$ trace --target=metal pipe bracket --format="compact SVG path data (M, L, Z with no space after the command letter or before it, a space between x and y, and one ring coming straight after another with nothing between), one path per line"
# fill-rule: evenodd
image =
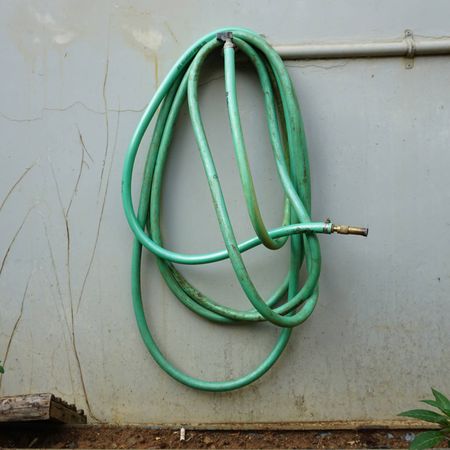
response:
M412 69L414 66L414 58L416 51L416 46L413 31L409 29L406 29L404 33L404 41L407 46L407 48L405 58L405 68L408 69Z

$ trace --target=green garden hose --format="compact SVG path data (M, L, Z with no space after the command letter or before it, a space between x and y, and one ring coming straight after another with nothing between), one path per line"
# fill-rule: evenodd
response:
M123 205L126 217L135 236L132 258L132 297L138 327L147 348L160 367L178 381L193 388L209 391L230 391L247 385L261 377L277 360L288 343L292 328L302 323L311 315L317 302L321 257L317 233L368 234L366 229L334 225L330 222L310 222L311 200L308 156L303 125L295 93L290 78L280 57L262 37L250 30L239 28L225 28L206 35L187 50L171 70L146 109L131 140L124 164L122 184ZM171 291L185 306L206 319L223 324L246 322L268 321L282 329L272 352L255 370L240 378L224 381L204 381L188 375L177 368L162 354L148 327L141 298L141 267L142 245L154 254L163 277ZM226 249L212 253L191 255L177 253L164 248L160 228L160 208L162 179L176 121L186 96L193 128L219 225ZM223 45L223 51L228 113L235 153L249 216L256 236L242 243L238 243L228 214L221 187L202 122L198 100L198 83L202 65L209 54ZM280 228L267 230L260 212L248 160L239 116L235 77L235 54L236 48L246 55L256 70L263 91L268 128L279 177L285 193L284 219ZM241 311L221 305L195 288L174 267L173 263L193 265L211 263L229 258L238 280L253 308L247 311ZM268 300L261 298L252 281L243 262L242 253L261 244L270 249L278 249L288 241L290 245L290 260L289 271L285 279ZM131 184L135 159L143 137L158 108L158 114L146 160L138 209L134 210L131 193ZM308 277L302 287L298 286L299 271L304 261Z

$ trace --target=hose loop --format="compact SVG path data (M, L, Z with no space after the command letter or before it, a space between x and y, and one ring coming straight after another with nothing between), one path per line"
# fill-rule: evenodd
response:
M287 71L280 57L261 36L249 30L240 28L225 28L206 35L187 50L173 67L147 107L133 135L124 163L122 186L123 205L126 217L135 236L132 259L132 297L138 327L147 348L160 367L178 381L193 388L209 391L229 391L243 387L261 377L277 361L288 342L292 328L302 323L311 315L317 302L321 257L317 233L331 233L332 223L310 221L311 197L308 156L302 119L293 86ZM277 342L267 358L255 369L242 377L225 381L206 381L190 376L179 369L162 354L150 331L144 312L141 289L141 268L142 246L156 256L159 269L169 288L181 303L204 318L221 324L267 321L281 328ZM186 98L196 140L224 243L226 249L204 254L181 254L165 248L160 227L161 186L176 120ZM203 125L198 99L199 76L207 56L223 45L223 50L228 112L235 154L249 218L257 236L238 244L228 213L219 179ZM235 47L244 53L254 66L262 89L270 140L278 173L285 195L284 217L280 227L270 230L265 225L259 206L248 159L239 111L235 75ZM240 311L220 304L194 287L175 267L173 263L188 264L205 264L223 260L229 258L244 293L252 307L246 311ZM263 299L254 285L242 258L242 253L261 244L272 250L281 248L288 241L291 249L289 268L286 278L268 299ZM131 192L134 162L143 137L159 107L156 123L146 159L138 209L134 209ZM305 262L307 275L303 285L299 288L299 272ZM228 33L228 38L218 39L219 34L223 36Z

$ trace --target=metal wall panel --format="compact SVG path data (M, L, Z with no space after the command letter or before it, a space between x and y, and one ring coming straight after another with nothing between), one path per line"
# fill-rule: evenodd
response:
M52 391L88 410L92 419L110 422L212 422L291 421L349 419L389 419L427 394L431 385L450 393L450 334L449 185L450 61L448 57L417 58L413 69L406 70L402 58L288 62L302 108L310 148L314 219L333 218L336 222L370 226L369 239L322 235L323 267L319 305L311 318L296 330L287 351L271 372L249 388L226 394L196 392L176 383L159 369L145 350L134 322L129 287L131 235L123 215L120 197L121 167L128 142L141 113L158 84L182 51L202 34L227 24L247 26L265 34L271 42L280 44L339 39L376 39L400 36L407 27L419 35L448 35L448 1L227 1L1 1L0 6L0 99L1 160L0 193L0 359L5 361L6 374L0 378L0 395ZM149 256L145 262L146 309L161 347L189 372L212 380L245 373L267 354L278 332L270 326L220 328L194 317L173 299ZM179 121L164 187L165 238L170 248L191 252L223 247L186 110ZM238 179L227 122L222 72L217 61L203 76L201 95L202 113L239 239L252 235ZM253 72L244 66L239 72L238 87L245 132L263 213L270 225L277 226L282 210L281 194L262 113L262 98ZM183 273L218 300L245 308L246 304L228 262L205 268L183 268ZM258 249L244 256L258 288L267 296L287 271L286 253Z

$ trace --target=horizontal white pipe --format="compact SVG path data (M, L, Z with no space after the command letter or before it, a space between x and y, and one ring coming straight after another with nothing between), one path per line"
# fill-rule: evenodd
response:
M344 42L300 44L296 45L273 45L274 49L279 53L282 59L289 60L312 59L340 59L351 58L374 57L426 56L433 55L446 55L450 54L450 38L446 37L440 38L422 38L420 39L413 37L400 40L386 41Z

